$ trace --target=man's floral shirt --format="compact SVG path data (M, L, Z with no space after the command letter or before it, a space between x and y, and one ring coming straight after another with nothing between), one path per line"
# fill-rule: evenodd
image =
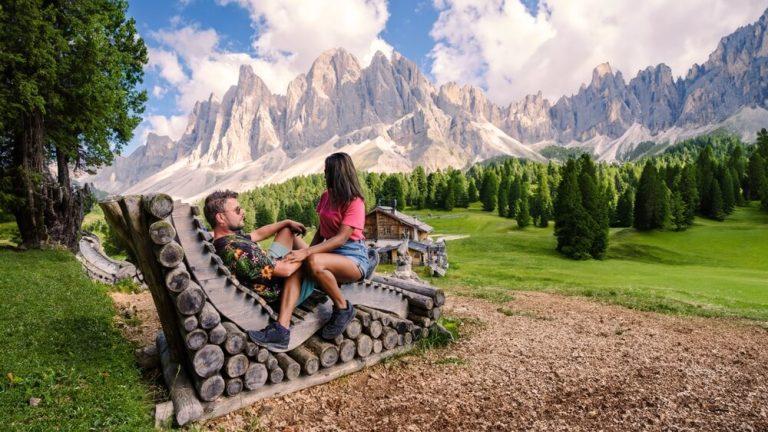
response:
M273 276L274 262L257 243L253 242L249 237L240 233L220 237L214 241L215 249L223 262L242 284L251 288L268 302L273 302L279 299L282 288L282 278Z

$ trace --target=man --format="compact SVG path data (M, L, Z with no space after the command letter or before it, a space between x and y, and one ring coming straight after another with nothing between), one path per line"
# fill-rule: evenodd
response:
M294 309L309 297L317 286L312 278L305 278L301 262L289 262L283 258L293 250L304 249L308 247L301 237L307 230L303 224L290 220L284 220L258 228L247 235L243 234L245 212L239 205L237 192L227 190L214 192L205 198L204 211L205 218L213 229L214 244L217 253L224 263L243 285L250 287L274 308L279 310L278 321L270 323L267 327L259 331L249 331L248 335L255 342L261 345L277 349L286 349L290 340L290 320ZM260 246L258 242L273 236L274 240L266 253Z

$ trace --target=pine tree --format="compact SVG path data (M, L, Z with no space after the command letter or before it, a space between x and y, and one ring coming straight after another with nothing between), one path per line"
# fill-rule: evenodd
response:
M561 180L557 188L557 195L554 206L555 216L555 226L554 233L557 239L557 251L573 259L590 259L590 250L592 243L592 237L588 227L584 222L587 216L582 204L578 178L578 167L575 160L569 159L561 171Z
M522 180L522 176L516 176L510 180L509 195L507 205L508 205L506 217L510 218L516 218L516 214L519 202L521 196Z
M405 207L406 202L405 193L405 189L402 180L398 174L392 174L387 176L381 185L381 188L378 195L380 203L387 205L392 205L396 199L396 209L402 211Z
M723 210L725 214L732 214L735 208L736 199L734 195L733 180L730 171L727 167L720 167L718 181L722 192L723 206Z
M411 182L413 186L412 194L413 193L411 200L413 204L418 210L426 207L427 182L424 168L418 165L413 171L411 177Z
M518 205L516 213L516 222L518 227L522 229L530 225L531 223L531 217L529 207L529 198L522 198L518 201Z
M614 226L619 227L631 227L633 224L633 195L631 190L628 186L620 196L618 201Z
M552 202L549 188L549 184L547 172L542 170L537 180L537 189L535 202L536 202L538 217L536 221L536 226L544 228L548 226L550 220L553 216Z
M713 180L710 184L710 188L709 195L711 198L711 203L709 207L709 212L705 215L713 219L721 221L724 220L726 215L724 209L723 203L722 192L720 188L719 182Z
M654 216L657 211L655 208L658 202L658 187L657 170L652 161L647 161L642 172L635 197L633 221L635 229L643 231L657 228L654 224Z
M497 209L499 216L504 217L508 214L508 200L509 196L510 180L509 176L503 176L501 181L497 195Z
M749 159L747 171L747 190L744 192L748 200L756 200L761 198L763 181L766 175L765 164L765 160L758 151L754 151Z
M670 203L671 221L673 228L677 231L685 230L688 226L686 205L679 190L675 190L672 194Z
M255 220L255 226L258 227L264 226L275 222L275 215L272 208L268 207L266 200L261 199L256 203L254 212Z
M480 196L483 206L483 210L490 212L494 210L496 206L499 183L498 177L494 171L490 169L487 169L484 174Z
M698 183L697 188L700 193L700 198L699 209L703 215L708 215L713 214L712 209L713 201L712 190L713 192L712 182L716 181L715 176L715 169L713 157L713 151L712 146L708 144L699 154L696 165L697 169L696 177Z
M584 154L579 159L580 170L579 177L579 185L582 201L582 206L586 212L585 223L589 227L589 231L591 235L590 254L593 258L599 259L603 257L608 245L608 223L606 211L606 203L598 186L596 166L589 155Z
M690 226L693 224L696 212L699 207L699 195L697 187L696 172L695 167L689 163L683 169L681 173L681 178L679 186L680 193L685 205L686 224Z
M468 194L467 192L468 198L468 203L473 203L479 200L478 191L478 190L475 184L474 178L473 180L471 177L468 183Z

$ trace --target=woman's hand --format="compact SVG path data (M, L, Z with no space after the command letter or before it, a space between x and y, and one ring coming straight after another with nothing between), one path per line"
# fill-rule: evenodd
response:
M291 263L300 262L304 261L309 255L308 249L298 249L291 252L284 256L283 260L287 263Z

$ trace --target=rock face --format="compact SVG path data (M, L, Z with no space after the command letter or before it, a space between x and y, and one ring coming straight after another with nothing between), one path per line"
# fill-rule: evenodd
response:
M631 153L641 141L668 143L724 126L750 137L768 121L768 41L766 34L768 11L757 21L723 38L706 63L692 67L685 78L674 78L669 67L661 64L641 70L628 83L606 63L596 66L589 85L583 85L575 95L561 97L553 104L539 93L502 107L492 103L480 88L449 83L436 88L412 62L395 52L390 59L378 52L366 68L354 56L340 48L327 51L317 58L306 75L299 75L290 83L284 96L272 93L248 65L241 68L238 82L218 101L213 96L197 103L190 114L186 131L177 142L150 133L146 145L90 178L98 189L119 193L163 190L182 198L199 197L214 187L241 189L322 170L323 158L333 151L348 151L360 169L376 171L403 171L421 164L428 169L464 166L493 156L508 155L543 161L536 149L548 145L580 146L591 150L602 160L617 160Z

